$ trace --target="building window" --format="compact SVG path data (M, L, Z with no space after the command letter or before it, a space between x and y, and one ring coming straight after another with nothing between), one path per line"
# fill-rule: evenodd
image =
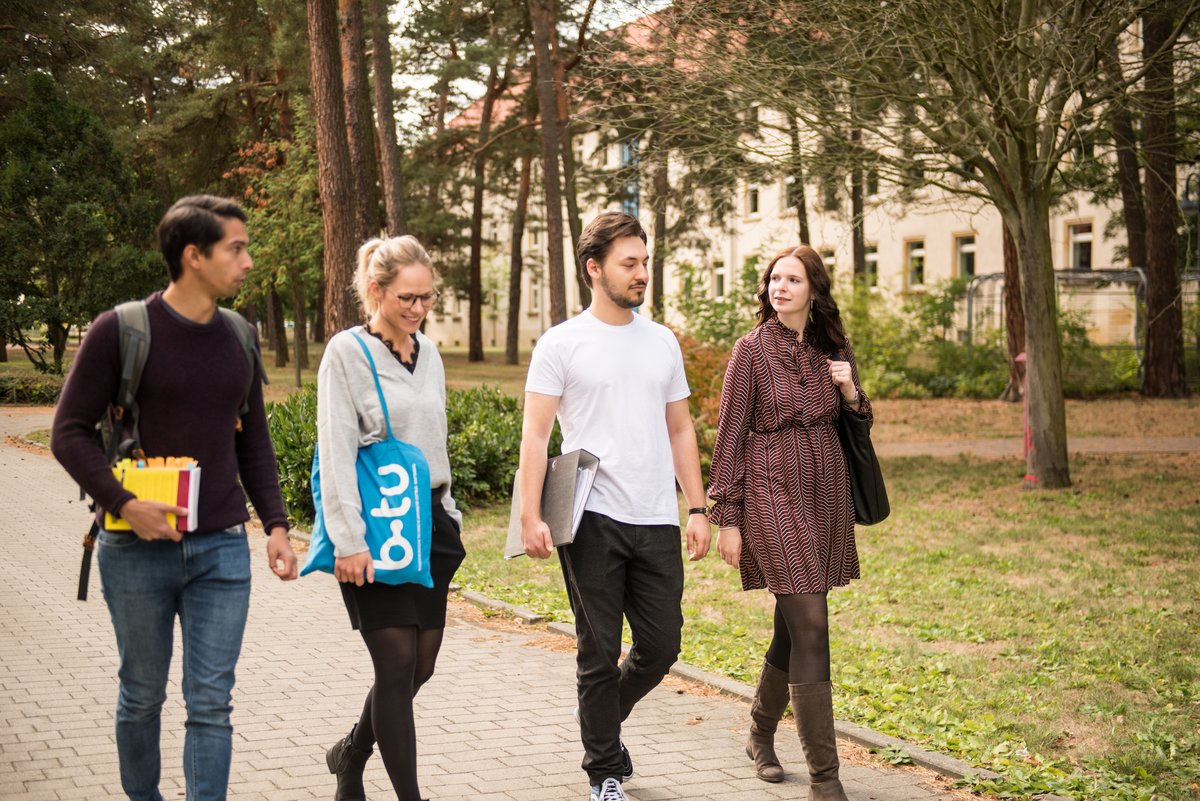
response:
M867 287L873 287L878 285L878 245L870 244L864 246L865 275L865 279Z
M758 215L759 211L760 202L759 199L759 189L756 185L747 188L746 199L746 216Z
M975 277L975 257L976 247L974 234L955 237L955 246L957 273L959 277Z
M785 209L795 209L799 207L801 185L796 181L794 177L788 177L784 183Z
M876 197L879 193L879 178L878 171L874 168L869 168L865 175L865 194L869 197Z
M925 282L925 247L924 240L917 240L905 242L905 271L908 287L924 286Z
M822 182L822 209L825 211L837 211L839 208L838 187L837 182L832 176L826 176Z
M714 262L713 273L714 279L713 284L715 297L719 298L725 296L725 263L721 261Z
M923 184L925 176L924 168L919 160L914 160L905 170L905 177L906 187L911 190L919 188Z
M1092 251L1093 227L1091 223L1081 223L1068 226L1069 255L1069 266L1071 270L1088 271L1092 270Z
M976 184L978 180L978 170L974 164L966 161L962 161L957 171L959 186L972 186Z
M836 266L836 254L834 250L829 248L819 250L819 254L827 272L832 276Z
M752 134L758 134L760 126L759 111L759 106L753 105L747 109L745 117L748 131Z
M624 212L634 217L638 216L640 202L640 187L636 169L639 160L637 136L620 143L620 166L630 176L625 182L623 189L621 205Z
M541 308L541 291L540 282L535 279L531 279L529 287L530 288L528 309L530 314L536 314L540 312Z

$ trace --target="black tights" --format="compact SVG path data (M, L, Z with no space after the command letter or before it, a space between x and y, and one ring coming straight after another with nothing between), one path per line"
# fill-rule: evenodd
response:
M803 684L830 681L830 658L827 597L826 593L776 595L773 638L766 654L766 661L774 667L788 673L789 684Z
M413 710L413 700L420 687L433 675L444 629L419 629L414 626L386 628L361 632L374 666L375 681L366 698L359 722L353 734L353 746L367 752L377 743L381 757L399 801L420 801L417 774L416 740Z

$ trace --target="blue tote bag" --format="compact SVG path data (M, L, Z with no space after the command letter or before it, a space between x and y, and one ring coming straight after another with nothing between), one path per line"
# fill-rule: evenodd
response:
M367 544L374 563L375 581L393 585L411 583L433 587L429 564L432 532L431 498L428 463L419 448L394 437L374 360L361 337L353 333L371 367L387 430L387 439L360 448L356 460L357 479ZM319 451L314 451L311 480L315 511L315 520L307 559L300 575L316 571L332 573L335 561L334 548L325 526L320 485Z

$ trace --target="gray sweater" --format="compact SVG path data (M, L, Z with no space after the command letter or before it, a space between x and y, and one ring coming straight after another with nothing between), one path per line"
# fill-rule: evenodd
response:
M461 516L450 493L451 476L447 448L446 393L444 367L435 344L421 333L416 334L421 348L413 374L400 365L384 343L358 326L336 334L328 343L319 367L317 423L322 495L325 523L337 557L351 556L367 549L355 468L358 448L387 439L387 431L370 367L353 333L357 333L367 344L377 368L394 436L421 449L429 465L431 487L447 486L441 501L448 514L461 525Z

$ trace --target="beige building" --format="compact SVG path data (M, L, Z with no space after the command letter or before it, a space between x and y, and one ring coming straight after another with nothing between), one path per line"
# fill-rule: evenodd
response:
M1000 324L1000 280L986 277L1003 272L1002 227L998 211L984 201L933 187L919 188L902 201L887 183L867 176L864 225L867 267L875 293L898 302L908 293L923 293L953 278L977 276L972 293L972 319L968 325L965 301L959 315L959 335ZM1124 227L1119 224L1120 204L1096 205L1081 191L1053 208L1051 222L1055 271L1070 271L1071 280L1059 280L1062 308L1076 309L1099 344L1127 344L1134 341L1136 306L1133 284L1119 282L1100 287L1089 275L1105 269L1124 269ZM734 211L720 228L700 228L697 239L708 247L676 249L666 266L663 289L668 295L682 290L679 265L690 264L709 276L707 291L716 296L733 290L746 263L763 264L776 250L798 241L797 213L788 201L793 188L781 177L773 181L739 186ZM511 201L491 196L485 206L491 211L485 225L483 338L485 347L503 347L506 327ZM822 255L839 288L846 288L852 276L852 251L848 193L811 182L805 187L811 243ZM537 193L530 199L530 222L526 234L520 334L521 349L529 349L549 324L547 283L545 279L546 239ZM584 176L615 168L631 156L628 145L603 144L597 131L582 135L575 151ZM443 348L467 345L466 301L449 297L441 313L432 315L427 331ZM581 311L569 236L565 237L567 302L570 315ZM625 209L636 212L648 232L653 232L649 207L630 197ZM782 145L763 132L754 149L762 154ZM783 128L770 126L769 112L762 109L764 132ZM584 223L605 208L583 208ZM668 323L672 321L668 298Z

